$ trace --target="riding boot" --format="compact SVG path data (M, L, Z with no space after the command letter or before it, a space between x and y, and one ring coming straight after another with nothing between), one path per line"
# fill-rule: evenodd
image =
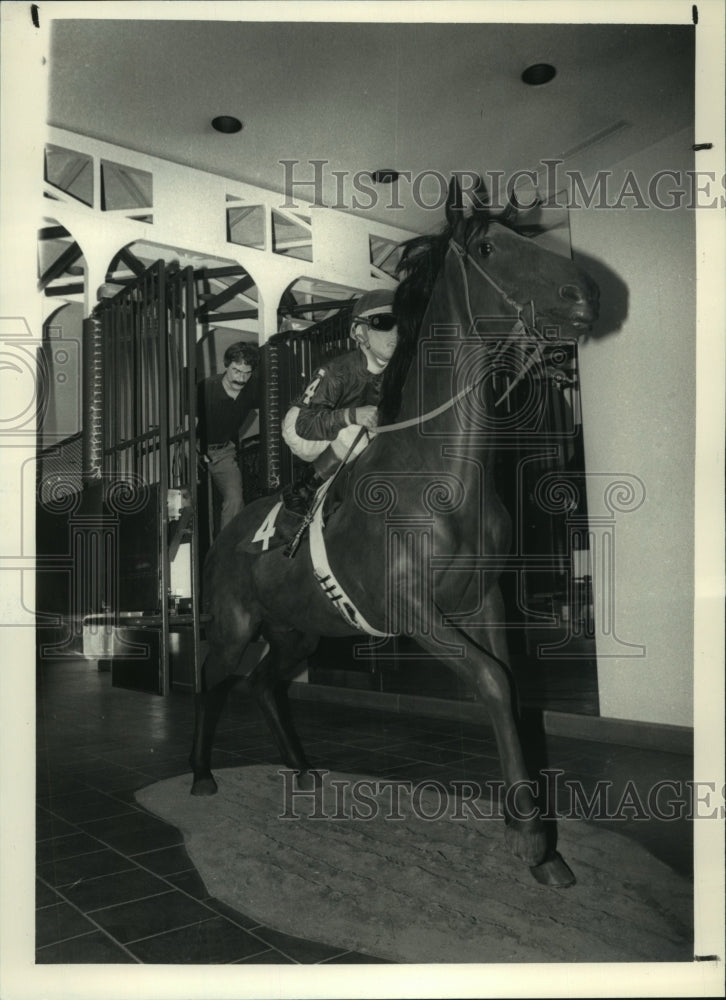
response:
M329 445L312 463L320 480L319 485L331 477L341 464L341 460L334 452L332 445Z
M303 518L307 515L318 488L328 479L332 476L340 464L340 460L333 451L332 446L328 446L314 461L307 466L300 477L291 485L283 490L283 500L285 508Z

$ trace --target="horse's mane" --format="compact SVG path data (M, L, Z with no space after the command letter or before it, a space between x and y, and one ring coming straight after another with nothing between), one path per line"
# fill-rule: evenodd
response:
M400 410L403 386L415 354L421 330L421 325L440 269L443 263L455 225L448 222L439 233L416 237L402 244L403 251L395 273L399 280L394 299L394 311L398 319L399 340L394 353L384 372L379 410L379 420L382 425L394 422ZM496 221L525 236L532 237L546 231L547 227L536 225L518 225L515 213L508 210L496 214L480 209L478 213L467 220L463 243L468 241L472 230L480 227L487 228L490 221Z
M397 277L402 276L395 293L394 312L398 319L399 340L393 355L384 372L379 413L381 425L395 421L401 405L401 395L405 379L415 354L423 318L432 293L435 281L445 256L451 233L451 228L448 224L439 234L416 237L404 243L401 257L396 270Z

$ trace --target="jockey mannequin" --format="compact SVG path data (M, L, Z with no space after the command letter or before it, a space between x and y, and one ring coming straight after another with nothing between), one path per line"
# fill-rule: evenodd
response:
M393 312L394 290L377 289L364 293L354 306L350 337L359 345L354 351L335 358L321 366L304 392L292 403L283 423L283 438L295 455L311 464L294 484L283 491L283 500L288 509L304 517L319 486L332 475L346 457L362 428L369 432L362 436L350 457L357 455L367 446L369 437L375 433L383 373L398 342L397 324Z

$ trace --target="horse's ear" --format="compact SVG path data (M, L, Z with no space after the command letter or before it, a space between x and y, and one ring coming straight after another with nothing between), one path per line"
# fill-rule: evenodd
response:
M533 185L529 198L525 201L521 200L514 186L509 186L507 193L507 202L499 216L499 220L505 224L510 225L514 224L521 215L526 212L538 209L542 205L542 200L537 190Z
M481 218L489 218L491 214L490 195L482 177L479 176L475 185L469 193L471 201L471 211L474 216Z
M498 221L508 226L512 225L520 214L520 207L516 199L516 195L512 192L509 199L498 217Z
M452 228L463 217L464 213L461 185L458 177L455 173L449 182L447 198L445 208L447 222Z
M449 184L446 206L446 217L449 225L453 226L462 219L474 217L489 220L491 213L489 193L481 176L467 174L468 180L475 180L474 184L463 189L458 175L454 174Z

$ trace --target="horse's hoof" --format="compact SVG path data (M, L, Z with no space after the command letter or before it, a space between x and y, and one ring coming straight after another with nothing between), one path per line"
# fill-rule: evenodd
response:
M210 775L194 780L190 794L197 796L211 796L217 793L218 787L214 777Z
M547 857L547 841L546 832L541 822L534 825L515 820L508 820L505 829L505 843L509 852L532 868L544 862Z
M531 873L540 884L552 887L569 887L577 882L574 874L558 852L553 851L543 862L530 868Z
M320 784L320 777L317 771L306 770L297 770L295 777L297 785L300 790L309 792L317 790Z

